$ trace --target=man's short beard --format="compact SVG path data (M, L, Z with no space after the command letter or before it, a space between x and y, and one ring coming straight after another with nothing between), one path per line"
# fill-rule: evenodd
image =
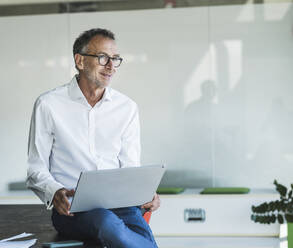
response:
M105 87L107 86L103 83L102 83L95 78L92 73L91 74L88 70L84 70L84 74L87 79L91 82L93 83L98 87Z

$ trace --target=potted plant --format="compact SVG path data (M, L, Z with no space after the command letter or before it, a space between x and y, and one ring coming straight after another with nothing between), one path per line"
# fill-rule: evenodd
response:
M283 185L274 180L274 184L278 193L280 194L280 199L275 201L265 202L257 206L252 206L252 210L253 214L251 215L251 219L256 222L263 224L269 224L274 223L277 221L280 225L286 222L288 226L287 231L288 229L288 248L293 248L293 200L292 196L293 184L291 184L291 189L289 190Z

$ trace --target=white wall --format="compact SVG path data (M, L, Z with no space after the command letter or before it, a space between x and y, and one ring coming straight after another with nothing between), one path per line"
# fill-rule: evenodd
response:
M292 96L293 36L293 3L272 3L268 4L170 9L104 12L36 16L0 17L1 42L0 51L1 78L0 105L1 119L0 162L1 166L0 183L0 191L5 189L8 182L25 179L27 140L30 118L34 100L42 92L68 82L74 73L71 47L78 34L87 29L95 27L104 27L113 31L117 37L117 42L124 61L111 86L132 97L139 104L142 127L143 163L147 164L165 162L170 170L162 182L166 185L197 186L233 186L268 187L276 177L285 183L292 182L291 176L293 169L293 103Z
M1 55L0 60L1 73L0 96L0 111L1 115L0 142L0 164L1 168L0 179L0 191L6 189L7 185L10 181L20 181L25 179L27 166L26 162L27 142L29 128L30 118L34 101L39 94L64 82L70 78L69 60L71 59L69 50L68 17L65 15L46 15L40 16L0 17L0 28L1 32L0 51Z

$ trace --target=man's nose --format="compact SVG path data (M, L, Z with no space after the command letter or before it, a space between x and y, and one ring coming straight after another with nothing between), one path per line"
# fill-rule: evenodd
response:
M107 69L113 70L114 69L114 65L112 59L109 59L109 61L106 66Z

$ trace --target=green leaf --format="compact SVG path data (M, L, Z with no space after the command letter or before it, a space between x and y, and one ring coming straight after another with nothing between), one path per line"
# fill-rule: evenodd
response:
M258 213L264 213L268 211L268 203L264 202L266 203L263 203L257 206L254 206L253 211L253 212Z
M276 217L273 213L272 218L272 223L275 223L277 218Z
M275 207L276 204L272 201L268 203L268 211L274 211Z
M282 224L284 223L284 219L282 215L278 214L277 218L279 223Z
M287 189L284 185L280 184L275 180L274 179L274 183L276 187L276 189L279 193L281 196L281 197L285 197L287 193Z
M262 216L264 215L258 216L260 215L253 215L255 216L251 216L251 219L255 222L257 222L263 224L270 224L271 218L272 217L268 215Z
M288 203L287 206L287 211L291 213L293 213L293 202L292 201Z
M283 200L278 201L280 200L277 200L277 205L276 209L278 212L283 211L286 209L286 205L284 200L282 199Z
M293 221L293 214L285 214L285 217L286 221L292 223Z
M276 201L276 206L275 210L280 211L282 207L282 205L281 201L277 200Z
M273 214L272 214L268 216L269 220L269 223L268 224L274 223L274 221L275 219Z

